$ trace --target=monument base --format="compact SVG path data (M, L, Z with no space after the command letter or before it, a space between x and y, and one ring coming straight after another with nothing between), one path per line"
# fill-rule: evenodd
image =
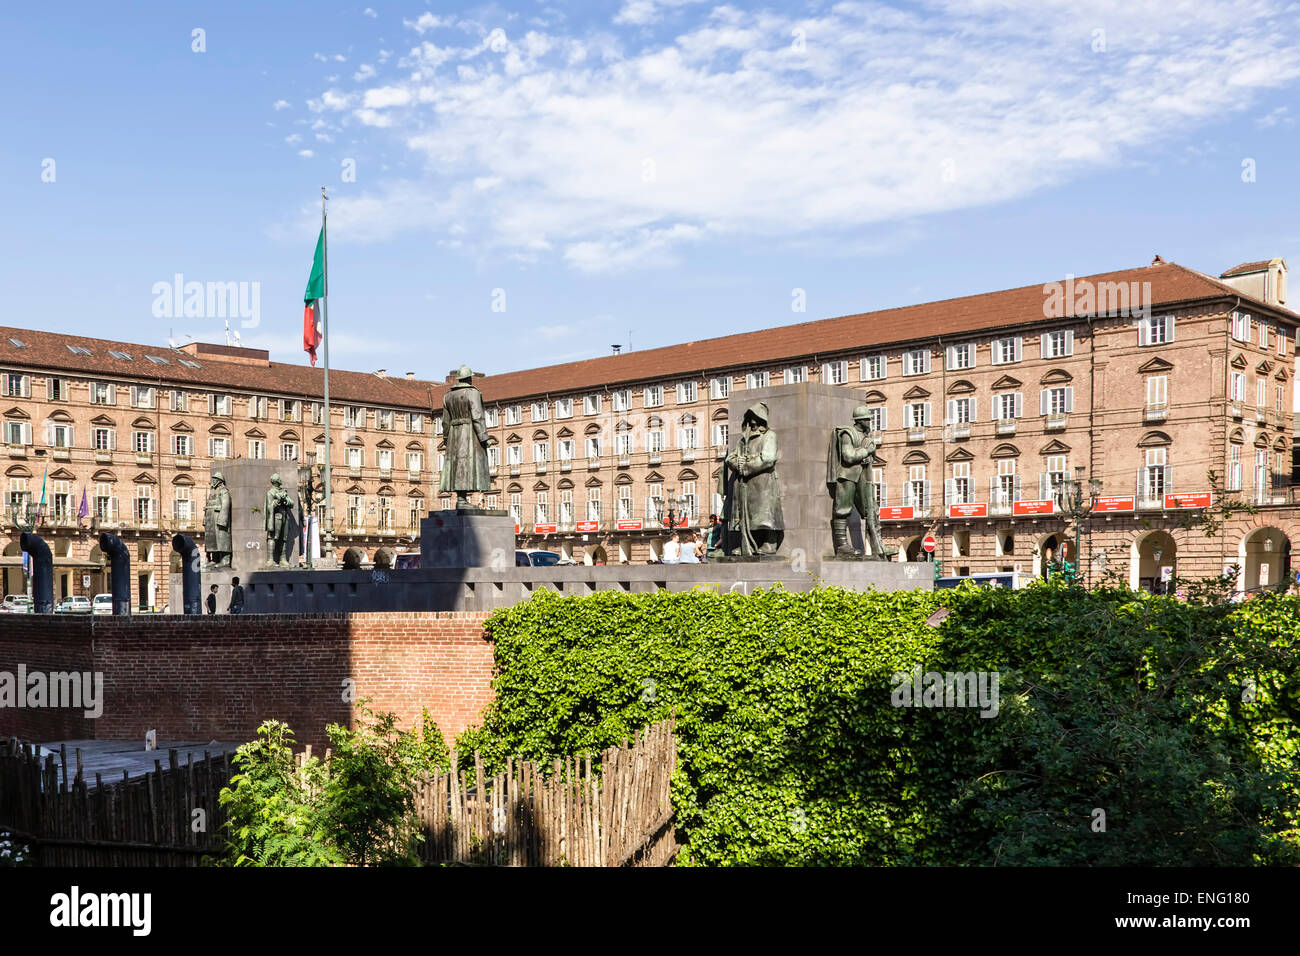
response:
M515 566L515 526L513 517L504 512L477 514L466 511L444 510L429 513L421 522L421 568L457 568L490 567L498 569Z

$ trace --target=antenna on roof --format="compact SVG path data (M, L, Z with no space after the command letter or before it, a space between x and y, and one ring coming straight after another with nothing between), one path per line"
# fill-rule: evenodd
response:
M169 328L168 345L171 350L176 350L176 346L174 336L174 330Z
M225 342L226 346L231 346L231 335L228 318L225 321Z

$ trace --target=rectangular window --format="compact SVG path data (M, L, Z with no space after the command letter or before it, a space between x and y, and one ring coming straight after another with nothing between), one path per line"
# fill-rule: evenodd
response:
M533 444L533 461L536 463L545 463L549 461L549 443L543 442L537 442Z
M249 416L258 419L265 419L267 416L268 401L265 397L257 396L250 396L248 402Z
M687 426L678 429L678 447L683 450L696 450L698 447L698 429L693 426Z
M65 401L69 398L68 383L66 379L51 377L47 379L47 400L52 401Z
M209 457L215 459L227 459L231 458L231 444L229 438L209 438Z
M631 389L615 390L611 395L612 406L615 411L629 411L632 406ZM599 402L598 400L596 406L596 411L599 412Z
M361 469L363 466L363 449L359 447L353 446L345 448L345 464L351 469Z
M488 464L490 469L495 469L499 467L500 455L500 450L499 446L494 445L486 448ZM439 471L443 470L440 465Z
M30 397L30 377L19 373L7 373L3 375L4 395L8 397Z
M616 518L620 520L633 518L633 506L632 489L630 485L621 485L618 490Z
M1238 444L1231 444L1229 451L1229 462L1227 480L1227 491L1240 491L1242 487L1242 446Z
M1071 356L1073 352L1073 330L1056 330L1042 334L1041 339L1041 354L1043 358L1059 358Z
M543 490L539 490L536 494L534 523L549 523L549 495L547 491Z
M751 389L768 387L770 384L770 372L766 370L747 373L746 379L746 388Z
M91 404L104 405L116 405L116 387L112 384L92 382L89 387L89 399Z
M926 464L908 466L908 480L904 488L904 505L921 509L928 508L930 503L929 488L929 483L926 479Z
M994 420L1000 420L1016 419L1022 416L1022 393L997 393L993 397Z
M55 448L72 448L74 444L74 426L66 424L53 424L49 428L48 444Z
M648 408L662 406L664 402L663 386L654 385L656 386L648 386L644 388L644 407Z
M631 432L624 430L615 434L615 454L620 457L626 457L631 455L633 450L633 436Z
M531 419L534 423L549 420L549 403L545 401L533 402L531 408Z
M572 398L561 398L556 400L555 405L555 418L560 419L569 418L573 417L574 405Z
M1267 383L1264 378L1257 378L1256 401L1255 403L1258 408L1262 408L1266 407L1266 393Z
M423 434L425 429L423 413L407 413L407 431L411 433ZM435 428L436 433L441 433L441 419L438 419ZM422 503L417 502L417 507Z
M663 494L663 486L659 483L651 483L647 485L646 510L645 518L650 521L658 521L662 512Z
M1150 501L1161 501L1168 488L1167 448L1146 448L1142 480L1142 493L1145 500Z
M505 408L505 424L508 426L518 425L522 423L522 405L512 405Z
M928 427L930 418L930 402L914 402L906 405L906 412L907 428L916 429Z
M154 450L154 436L153 432L143 431L135 431L132 436L132 442L133 450L139 454L152 454Z
M376 467L385 475L391 474L394 455L393 449L376 449L375 456Z
M952 370L961 370L974 368L976 360L976 347L974 343L964 343L962 344L948 346L948 368Z
M391 410L380 409L376 411L376 429L390 431L394 430L394 412Z
M510 494L509 503L509 510L516 524L521 525L523 513L521 493L515 492Z
M572 489L563 489L560 491L559 512L559 521L563 524L567 526L573 523L574 519L574 510L573 493Z
M947 414L948 424L955 425L969 424L975 421L975 399L971 397L966 397L949 400Z
M887 428L887 406L873 406L868 408L870 427L873 432L884 432Z
M728 423L717 423L713 425L713 447L724 448L728 447L729 443L728 437L729 429Z
M1261 320L1259 324L1259 346L1264 349L1269 348L1269 324Z
M10 445L31 445L31 437L30 424L25 422L7 421L4 424L4 435L6 443Z
M808 381L808 371L806 366L793 366L785 369L784 374L784 384L795 384Z
M289 462L295 462L299 460L299 446L295 443L280 443L279 448L279 460Z
M299 420L300 410L300 404L297 400L287 399L281 399L279 403L280 409L280 421L295 422Z
M885 378L887 373L887 357L883 355L863 357L860 362L860 380L865 381L872 381Z
M584 397L584 415L595 415L601 413L602 403L602 396L598 394L589 394ZM615 401L615 408L619 410L626 410L627 405L631 403L626 397L628 393L624 391L614 393L616 397L623 396L624 400L623 408L619 409L619 403Z
M1235 311L1232 314L1232 338L1245 342L1250 342L1251 326L1251 318L1249 314Z
M1229 380L1229 400L1233 402L1244 402L1245 390L1245 373L1231 372Z
M499 418L499 410L495 408L485 409L484 415L485 417L485 427L492 428L497 427ZM440 423L440 418L436 420Z
M732 380L730 376L712 377L709 382L710 394L710 398L714 400L726 399L730 396Z
M1072 394L1073 390L1072 386L1046 388L1041 391L1041 403L1040 414L1053 417L1061 416L1073 412Z
M405 456L406 458L406 466L408 473L415 474L422 472L423 468L423 453L408 451Z
M838 385L846 384L848 379L848 362L843 360L825 363L822 367L822 383Z
M1282 385L1275 385L1275 411L1279 414L1283 413L1285 397L1285 387Z
M147 485L136 485L135 491L133 515L137 524L151 524L155 519L155 501L152 487Z
M974 489L970 462L954 462L952 466L953 474L946 491L949 504L969 503L974 501Z
M137 408L145 408L152 409L154 406L154 387L131 386L131 406Z
M188 413L188 393L179 389L172 389L170 395L170 408L172 412Z
M930 352L927 348L905 352L903 357L904 365L904 374L909 376L928 373L930 369Z
M694 381L677 382L676 389L677 395L676 400L678 404L692 403L697 401L697 383Z
M588 488L588 496L586 514L586 520L591 521L599 521L601 517L601 490L597 487Z
M1022 337L1015 336L995 339L992 343L992 364L1007 364L1021 361L1022 355Z
M251 438L248 442L248 457L251 459L265 459L265 441Z
M112 451L115 447L115 431L110 428L100 427L92 428L92 447L97 451Z
M364 426L365 416L364 409L352 406L344 406L343 411L343 423L346 428L356 428Z
M516 467L522 465L522 444L515 443L507 446L507 466Z
M1174 341L1174 315L1169 315L1145 317L1139 320L1139 346L1145 346L1167 344Z
M558 460L562 462L567 461L571 461L575 456L575 441L572 439L563 439L558 442L557 450L558 454Z
M232 398L229 394L211 394L209 397L209 414L221 416L231 416L233 404Z
M647 452L653 455L657 455L662 453L664 449L664 432L658 428L647 432Z
M585 447L586 451L586 457L589 459L598 459L601 455L601 440L599 436L591 436L586 439Z

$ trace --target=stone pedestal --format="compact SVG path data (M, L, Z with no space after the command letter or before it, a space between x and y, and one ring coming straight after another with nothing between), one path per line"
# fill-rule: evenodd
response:
M515 565L515 544L514 521L508 512L476 510L469 512L446 510L430 512L421 522L421 568L456 568L489 567L500 570Z
M211 470L222 474L231 497L232 574L241 576L245 580L248 573L265 568L271 556L267 549L267 536L265 528L265 496L270 487L270 476L278 473L286 490L297 500L297 467L295 463L258 459L236 459L230 461L214 462ZM285 561L289 567L297 567L301 530L296 508L289 523ZM205 580L207 575L205 550Z
M860 397L839 386L810 382L734 392L729 399L730 451L740 433L745 411L759 401L767 403L770 415L769 428L777 434L779 458L776 468L781 484L785 534L779 553L815 573L833 549L830 527L832 504L826 484L828 450L832 427L852 424L852 411L861 401ZM861 518L855 511L849 521L850 538L855 548L865 551ZM866 573L843 572L866 579Z

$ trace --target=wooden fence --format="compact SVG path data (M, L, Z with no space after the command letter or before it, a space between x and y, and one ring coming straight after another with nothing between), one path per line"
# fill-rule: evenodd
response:
M44 759L30 746L13 741L0 745L0 829L10 830L18 840L32 845L35 863L42 866L199 866L205 856L220 856L226 847L222 832L225 816L217 797L233 773L228 754L181 761L177 750L168 751L168 768L157 758L154 771L141 776L106 782L96 773L94 787L88 787L81 769L81 752L75 752L76 773L69 781L66 749L58 762L52 754Z
M672 720L646 727L634 740L605 751L596 770L590 757L554 760L547 775L537 763L511 760L505 772L487 777L477 753L473 772L437 774L416 789L417 823L424 836L419 852L424 863L517 866L657 866L669 864L677 853L669 787L677 753ZM194 866L225 854L225 812L217 797L235 771L228 754L181 761L176 751L168 751L168 767L155 760L155 770L143 776L108 783L95 773L95 787L86 786L79 751L75 756L76 773L69 781L67 753L60 762L16 741L0 744L0 827L33 847L35 863L42 866Z
M537 763L510 761L506 771L485 778L483 763L476 754L473 775L462 772L436 775L417 794L417 810L425 838L419 852L426 863L474 863L515 866L659 866L669 864L677 852L669 787L677 753L672 720L649 726L631 742L605 750L595 771L590 757L554 760L547 776Z

